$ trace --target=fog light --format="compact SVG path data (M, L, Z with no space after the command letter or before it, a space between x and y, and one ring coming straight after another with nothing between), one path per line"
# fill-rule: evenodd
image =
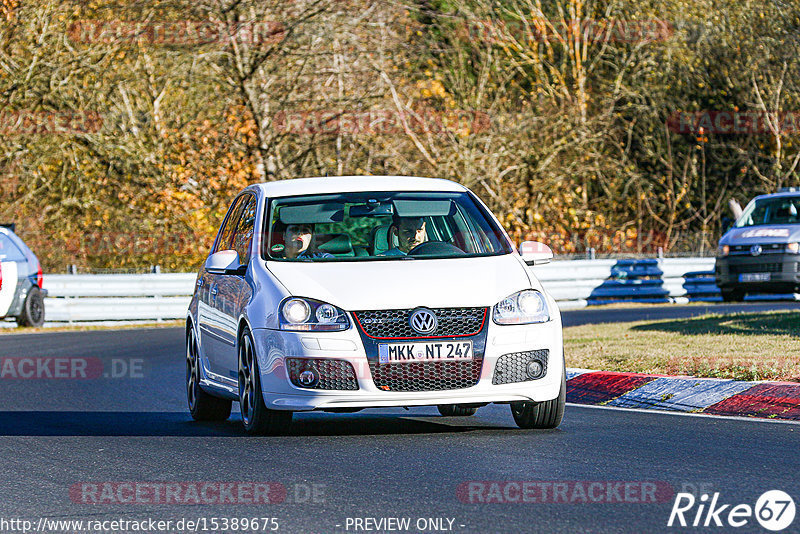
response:
M532 360L527 364L526 371L527 375L531 378L537 378L541 377L543 371L543 367L542 363L537 360Z
M305 387L313 387L318 382L319 378L317 371L313 368L309 368L299 373L298 380L301 385Z

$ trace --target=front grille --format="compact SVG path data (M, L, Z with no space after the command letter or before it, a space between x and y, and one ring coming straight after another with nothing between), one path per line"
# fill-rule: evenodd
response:
M729 270L730 274L755 273L764 273L768 272L773 273L782 271L782 263L764 263L762 264L733 264L729 265Z
M370 368L375 385L380 389L386 391L428 391L447 390L468 388L476 385L480 379L482 364L482 360L452 361L417 362L398 364L379 364L375 362L370 362Z
M358 390L359 388L353 367L349 362L343 360L329 359L310 359L286 358L287 368L290 380L295 386L307 389L334 390ZM302 385L299 381L299 375L305 370L312 367L319 373L319 379L315 385L311 386Z
M548 348L539 350L520 352L501 355L496 364L495 371L492 382L495 385L521 382L533 380L546 376L549 352ZM533 378L529 377L526 371L528 363L534 360L540 362L543 368L541 376L537 378Z
M487 308L440 308L431 310L437 318L437 329L430 334L422 335L413 330L408 322L413 309L367 311L353 312L360 329L368 336L377 339L416 339L424 337L463 337L477 335L482 328L487 314Z
M762 253L779 252L783 252L786 244L761 244L762 249ZM743 253L750 254L750 250L753 245L730 245L730 251L736 253Z

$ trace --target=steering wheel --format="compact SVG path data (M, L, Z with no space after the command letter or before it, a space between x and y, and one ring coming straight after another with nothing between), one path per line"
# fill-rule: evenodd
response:
M416 246L409 251L407 255L412 256L456 256L463 255L466 253L455 245L442 241L427 241Z

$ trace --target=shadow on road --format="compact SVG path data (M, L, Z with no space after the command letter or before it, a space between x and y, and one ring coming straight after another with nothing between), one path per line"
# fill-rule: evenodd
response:
M6 411L0 413L0 436L151 436L226 437L246 435L237 416L228 421L219 423L206 423L194 422L185 414L177 412L116 412ZM482 430L516 430L512 423L508 427L476 424L476 419L418 416L367 414L319 414L297 414L287 436L330 436L459 433Z
M795 313L753 313L755 314L727 315L716 315L711 317L683 319L635 326L630 330L639 331L659 331L677 333L685 335L723 334L754 335L784 335L797 336L800 331L800 316Z

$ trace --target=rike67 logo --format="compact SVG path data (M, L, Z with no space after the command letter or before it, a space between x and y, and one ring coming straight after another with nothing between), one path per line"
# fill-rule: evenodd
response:
M723 504L719 503L720 493L714 493L710 498L708 494L702 494L697 500L692 493L677 493L669 518L667 526L694 527L728 527L739 528L749 524L754 517L760 526L771 531L782 531L791 525L794 520L796 512L795 504L791 496L781 490L770 490L761 495L756 502L754 507L748 504Z

